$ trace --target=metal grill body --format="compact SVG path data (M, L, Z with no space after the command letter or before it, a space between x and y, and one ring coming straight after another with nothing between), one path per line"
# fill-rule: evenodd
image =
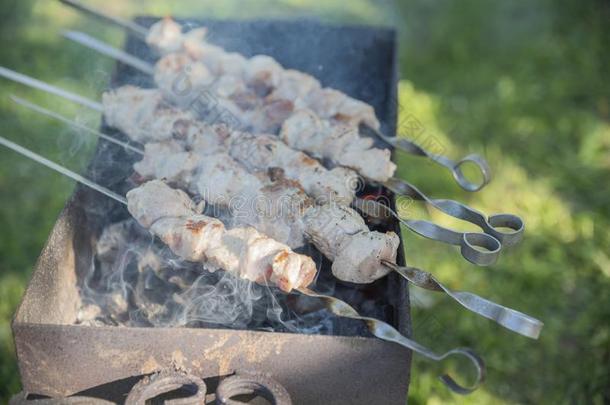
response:
M335 404L404 403L408 390L411 353L400 346L369 337L344 335L330 336L220 329L105 327L73 325L79 305L78 283L94 254L92 240L106 224L126 218L129 214L119 204L79 185L57 221L41 254L22 302L14 318L13 331L24 392L56 397L82 393L121 402L140 377L160 370L175 369L204 378L209 387L214 387L219 380L236 372L267 374L284 386L295 404ZM384 133L395 134L396 108L396 48L394 32L386 29L323 25L316 22L256 21L246 22L188 21L209 28L211 42L246 55L269 54L286 67L302 70L319 78L324 86L331 86L372 104L382 122ZM373 292L383 291L389 309L384 320L394 325L405 335L410 336L409 300L406 282L394 272L368 286L340 285L337 293L349 297L354 289ZM89 177L123 195L127 190L126 178L130 175L133 158L119 147L101 140L89 168ZM151 80L126 66L118 65L112 77L111 87L129 84L152 87ZM154 56L143 43L130 36L125 47L129 52L154 62ZM400 232L398 224L392 221L379 229ZM139 22L148 26L156 20L142 17ZM384 193L381 189L367 188L363 193ZM404 265L402 245L399 250L398 264ZM322 271L330 273L330 264L322 261ZM336 320L340 324L349 320Z

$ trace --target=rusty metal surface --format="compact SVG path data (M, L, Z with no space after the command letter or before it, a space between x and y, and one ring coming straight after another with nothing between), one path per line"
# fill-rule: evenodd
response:
M85 391L128 392L141 376L169 368L175 368L205 379L227 376L237 372L266 372L286 388L295 404L335 404L404 403L409 385L411 352L397 345L372 338L291 334L217 329L105 327L70 325L75 320L79 301L77 285L82 272L89 268L92 257L91 239L105 224L124 218L125 211L112 202L79 186L59 218L40 257L13 324L13 332L24 391L51 396L67 396ZM351 27L329 27L310 22L259 22L239 23L238 35L225 37L224 45L235 51L253 41L246 53L268 53L291 67L307 71L321 78L324 84L337 87L374 104L388 133L394 133L396 105L396 50L393 31ZM124 192L124 180L132 169L125 153L101 141L90 168L91 177L117 192ZM393 309L385 319L409 337L410 325L407 283L396 274L389 274L380 284L388 293L388 307ZM113 85L140 80L124 66L119 66L114 76ZM236 23L214 22L211 30L220 36L235 29ZM134 38L129 38L127 47L144 57L142 48ZM398 263L404 265L403 249L400 245ZM400 233L398 222L393 222L390 227ZM343 69L346 73L338 76L336 69ZM108 155L115 164L108 166ZM346 291L357 286L345 285ZM340 61L350 61L342 67Z
M110 382L150 373L173 367L203 378L228 375L237 372L267 371L286 388L295 403L369 404L384 397L388 403L399 403L405 399L408 383L405 374L409 366L409 351L397 345L370 338L324 336L259 332L203 329L186 329L99 327L55 325L15 324L15 333L24 389L30 392L52 396L67 396Z
M79 303L78 292L76 288L76 275L74 271L62 271L66 268L75 269L75 250L71 247L78 216L67 214L74 212L69 202L60 215L49 238L46 243L34 269L44 268L45 271L35 271L32 276L24 295L27 299L23 298L15 316L20 322L72 324L74 320L74 314ZM53 308L53 311L41 311L41 308Z

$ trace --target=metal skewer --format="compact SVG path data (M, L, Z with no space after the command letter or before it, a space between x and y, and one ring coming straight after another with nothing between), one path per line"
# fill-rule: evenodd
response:
M383 261L382 264L397 272L413 284L421 288L428 289L434 291L444 292L467 309L494 321L512 331L531 338L537 338L543 325L541 322L527 315L500 305L468 292L452 292L435 279L430 273L411 267L401 267L392 262ZM26 108L86 131L88 134L110 140L123 147L127 147L144 156L144 151L126 144L98 131L93 130L55 112L15 96L10 96L13 101Z
M415 220L402 218L398 213L388 206L372 200L354 199L354 206L358 209L364 212L385 212L394 217L410 230L426 238L460 247L460 253L465 259L474 264L481 266L487 266L496 263L502 248L501 243L494 237L485 233L475 232L461 232L442 227L429 221L421 220Z
M29 150L5 138L0 136L0 144L21 154L56 171L103 194L126 205L127 201L125 198L106 188L84 177L77 173L72 171Z
M459 232L439 226L428 221L418 220L409 220L401 218L398 213L386 206L373 201L356 198L353 203L357 208L364 212L377 215L382 212L393 216L411 230L421 236L437 241L458 246L463 257L471 263L482 266L494 264L498 260L502 245L495 237L485 233ZM103 113L103 106L100 104L37 80L4 68L0 68L0 75L38 89L51 92L71 100L76 100L85 106L98 104ZM44 113L44 109L37 105L36 111ZM49 116L56 116L57 113L50 112ZM65 117L62 121L71 121ZM96 132L88 128L88 132Z
M81 105L99 112L103 112L103 105L99 103L78 95L47 83L23 74L11 70L0 66L0 75L13 81L21 83L28 86L42 90L48 93L56 95Z
M89 133L94 136L101 138L131 151L143 155L144 151L125 142L120 141L115 138L68 118L56 112L50 110L21 98L14 95L9 96L12 101L26 108L55 119L66 124Z
M441 381L451 390L460 394L467 394L475 390L484 379L485 373L485 366L483 360L470 349L466 348L458 348L439 355L422 345L401 335L397 330L385 322L372 318L359 315L357 311L348 304L343 301L331 296L319 294L307 288L297 290L305 295L323 300L327 309L336 315L364 321L371 333L375 336L383 340L396 343L434 361L441 361L453 354L465 356L474 366L477 377L474 385L470 387L461 386L449 375L440 376ZM0 136L0 144L77 181L127 206L127 200L123 197L100 185L21 146Z
M129 31L140 39L145 40L148 34L148 29L134 22L110 15L100 10L83 4L82 2L74 0L60 0L60 2L77 10L86 14L118 26Z
M524 230L523 220L518 216L511 214L494 214L488 218L482 213L456 201L429 198L414 186L403 180L394 177L382 184L396 194L413 198L424 202L455 218L469 222L481 228L483 232L492 236L503 244L510 246L517 244L522 238ZM98 52L135 68L146 74L151 70L155 70L153 66L142 60L132 56L99 40L81 32L67 31L63 35L67 38ZM483 237L477 237L475 245L480 245L479 240L484 241L485 246L480 246L486 249L490 246L496 246L495 242ZM509 232L497 229L502 227L511 228ZM446 161L450 161L446 158L440 157ZM489 172L488 167L484 173ZM365 203L360 206L366 207Z
M443 285L430 273L413 267L403 266L399 266L394 263L382 260L382 263L396 272L413 284L421 288L433 291L445 293L464 307L469 310L493 321L508 329L527 337L537 339L544 325L541 321L520 312L493 302L469 292L452 291Z
M415 155L426 157L450 170L455 180L464 190L472 192L478 191L488 184L491 180L491 170L486 160L478 154L470 154L456 162L443 155L430 153L415 143L405 138L399 137L390 137L371 127L364 125L362 127L368 132L373 134L396 149ZM473 163L479 170L482 176L482 181L479 183L474 183L467 179L462 170L462 166L468 162Z
M504 245L509 246L515 245L521 241L524 233L524 222L518 215L504 213L491 215L487 217L482 213L455 200L443 199L432 199L427 196L417 188L409 183L397 178L391 178L383 185L393 192L399 195L409 197L418 200L423 201L448 215L471 223L482 229L485 233L494 237ZM498 229L502 227L509 228L512 231L505 231Z
M84 33L76 31L63 31L62 35L66 38L98 52L102 54L110 57L136 69L150 76L154 75L154 66L151 64L128 53L120 49L111 46L103 42Z
M153 76L154 72L154 65L132 55L118 48L112 46L100 40L80 31L62 31L62 36L87 48L94 50L100 54L111 58L134 68L147 75Z
M468 348L460 348L454 349L442 354L438 354L431 351L425 347L403 336L394 328L388 324L374 318L366 317L359 315L357 311L345 302L331 296L318 294L307 288L303 288L298 290L305 295L312 297L318 298L325 302L327 308L334 314L345 317L364 321L367 325L368 329L377 337L384 340L394 342L402 346L407 347L427 358L437 361L441 361L452 355L461 355L466 357L475 367L477 376L475 385L469 387L465 387L459 384L450 376L446 374L439 376L439 379L451 390L456 393L464 395L472 393L485 378L485 362L475 352Z

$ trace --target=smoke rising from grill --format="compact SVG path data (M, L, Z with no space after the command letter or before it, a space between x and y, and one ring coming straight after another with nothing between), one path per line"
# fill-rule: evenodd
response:
M318 322L324 319L314 319L310 322L282 320L286 296L268 287L245 281L225 272L181 260L130 219L106 227L96 244L96 254L90 270L81 286L81 297L83 304L76 323L95 325L104 324L132 326L176 327L180 326L201 327L223 327L243 329L297 330L293 324L298 324L301 331L311 328L319 330ZM326 319L329 314L320 315Z
M351 323L340 322L315 299L297 294L288 295L275 288L243 280L221 270L180 259L131 218L106 226L98 239L93 241L95 255L79 286L82 303L75 323L87 325L107 325L149 327L200 327L248 329L302 333L366 335L364 326L357 322ZM347 298L362 303L362 307L381 316L384 308L377 301L350 289ZM316 282L316 290L329 294L336 294L337 282L331 275L322 275ZM307 253L315 257L316 253L311 247Z

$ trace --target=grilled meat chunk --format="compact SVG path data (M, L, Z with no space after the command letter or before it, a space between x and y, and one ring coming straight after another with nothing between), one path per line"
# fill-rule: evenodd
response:
M394 174L396 166L391 160L390 150L374 148L372 139L361 137L357 126L336 122L322 121L313 111L306 109L297 111L283 123L280 135L281 139L292 148L305 151L318 159L327 159L341 166L352 168L366 178L372 180L382 182L386 181Z
M227 230L221 221L201 214L187 194L180 190L172 189L160 180L152 180L127 193L128 210L137 221L161 239L176 254L190 261L206 261L235 275L259 283L269 283L277 286L284 291L305 287L311 283L316 273L315 263L307 256L295 253L287 246L274 240L250 227L240 227Z
M395 261L399 240L398 236L393 232L382 233L369 230L364 221L353 209L336 204L329 204L322 206L317 206L307 212L304 218L307 233L321 252L333 262L332 271L335 277L345 281L357 283L370 283L384 276L391 270L387 267L381 264L381 260Z

